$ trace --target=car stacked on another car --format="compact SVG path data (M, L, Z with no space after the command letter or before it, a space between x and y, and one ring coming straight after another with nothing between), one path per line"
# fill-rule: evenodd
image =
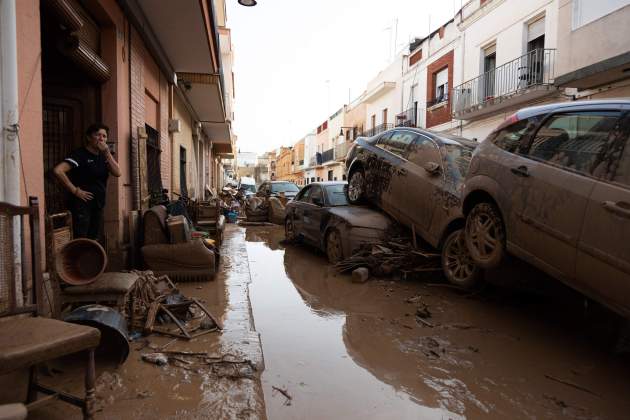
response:
M430 245L441 250L444 273L450 282L464 288L469 288L475 285L480 276L480 270L471 260L464 243L462 234L465 222L461 209L461 193L471 157L477 143L463 138L421 129L400 127L369 138L358 138L348 154L346 160L348 182L347 193L348 200L352 205L369 202L377 206L421 237Z
M472 258L480 267L497 267L508 253L521 258L626 317L630 314L630 100L617 100L568 102L523 109L509 118L483 141L475 152L466 178L463 199L463 210L466 216L466 244Z

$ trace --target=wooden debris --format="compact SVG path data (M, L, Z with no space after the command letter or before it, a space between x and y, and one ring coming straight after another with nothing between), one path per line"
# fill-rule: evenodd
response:
M555 377L550 375L545 374L544 377L551 380L574 388L590 394L598 397L601 398L601 395L598 394L594 392L589 389L582 386L573 382Z
M275 386L272 386L272 389L280 393L284 396L286 400L285 399L284 405L287 406L291 405L292 397L293 396L289 395L288 391Z
M406 274L416 272L441 271L440 260L441 255L415 248L411 243L411 239L405 238L395 238L388 241L376 243L365 244L353 255L335 265L336 269L342 273L351 272L359 268L365 267L372 273L376 275L388 275L397 273Z

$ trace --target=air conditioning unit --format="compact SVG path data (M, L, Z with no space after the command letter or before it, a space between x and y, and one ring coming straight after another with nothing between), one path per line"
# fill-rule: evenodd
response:
M168 128L169 132L172 133L180 133L181 131L181 120L179 119L169 119Z

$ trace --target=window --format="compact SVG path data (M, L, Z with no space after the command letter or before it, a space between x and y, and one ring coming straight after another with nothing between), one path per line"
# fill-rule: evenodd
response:
M371 124L372 128L375 128L376 124L375 125L376 121L376 117L377 116L373 115L371 117Z
M387 136L383 141L383 145L379 140L379 145L386 150L396 155L401 157L405 157L407 152L407 148L411 143L416 135L410 132L404 131L394 131L391 136Z
M541 127L536 134L530 146L529 155L533 159L550 163L571 169L584 174L593 175L597 173L596 169L599 165L601 158L606 152L609 136L617 124L619 117L619 112L597 111L552 115Z
M310 194L312 188L308 186L307 186L296 196L295 200L298 201L305 202L309 202Z
M434 99L436 104L444 101L448 100L448 67L441 70L435 74L435 95Z
M336 185L330 185L325 187L328 199L331 206L340 206L349 205L344 190L346 185L340 184Z
M512 124L503 125L489 135L487 139L500 148L511 153L516 153L521 145L521 140L526 133L533 129L537 121L537 118L531 118L518 121Z
M333 179L333 171L331 170L329 170L327 174L327 177L328 181L332 181Z
M388 111L388 110L386 107L382 112L382 123L385 124L387 123Z
M484 85L484 98L489 98L494 97L495 80L496 58L496 46L495 44L486 48L485 48L483 52L484 56L483 69L484 77L483 81Z
M312 204L319 205L323 205L323 201L321 187L317 185L311 187L311 192L309 200ZM319 200L319 204L316 203L317 200Z
M180 194L185 197L188 197L187 190L186 174L187 168L186 149L182 146L180 146Z
M573 0L573 10L572 29L574 30L579 28L602 17L607 15L614 11L630 4L630 0L600 0L595 2L591 0Z
M146 150L147 156L146 160L147 166L147 178L148 190L150 194L161 194L163 190L161 176L161 153L159 135L158 131L148 125L145 125L147 136Z
M432 162L439 164L441 160L438 148L432 140L427 137L418 135L415 139L413 143L409 148L408 155L408 160L413 163L421 167L424 167L425 163Z

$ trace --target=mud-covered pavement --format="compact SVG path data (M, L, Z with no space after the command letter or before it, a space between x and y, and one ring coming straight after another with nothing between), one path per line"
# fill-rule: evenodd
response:
M627 419L630 411L630 364L627 357L613 356L609 349L613 318L596 310L585 311L580 296L535 272L518 266L518 270L491 273L492 280L504 283L501 287L491 285L472 295L448 288L436 274L410 280L372 279L364 284L352 284L349 276L339 275L329 266L324 256L304 246L280 244L284 235L281 227L249 227L246 236L252 282L250 294L257 331L261 334L265 363L262 381L268 419L377 419L518 418Z

